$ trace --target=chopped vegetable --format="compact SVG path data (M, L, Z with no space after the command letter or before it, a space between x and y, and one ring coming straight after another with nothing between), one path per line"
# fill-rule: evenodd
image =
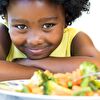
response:
M23 88L21 92L28 93L30 93L29 88L23 84Z
M83 88L77 92L76 92L72 95L77 96L85 96L87 92L91 92L92 91L90 87L85 87L87 88Z
M88 62L82 62L84 63L80 64L80 69L82 73L82 75L86 75L92 73L94 73L98 71L97 67L94 63Z
M97 79L93 81L96 87L100 89L100 80L97 80Z
M21 85L15 84L17 85L13 88L10 88L11 90L14 89L14 91L26 93L38 94L45 95L51 95L68 96L93 96L97 95L95 96L100 96L100 80L98 78L97 74L98 70L96 65L90 62L83 62L80 66L80 68L76 70L71 73L65 72L67 73L58 73L54 74L49 71L48 70L44 71L39 70L35 72L34 73L32 77L28 82L27 84L21 83L19 84ZM10 83L6 84L1 82L0 84L0 88L2 88L2 87L6 89L12 86L9 85L13 83ZM16 90L15 91L15 87L17 87L20 86L20 88L16 88ZM95 72L96 74L96 75L94 74Z
M70 81L66 84L68 84L68 88L70 88L71 89L73 85L72 81Z
M43 84L44 82L48 80L48 78L46 74L44 74L44 72L39 70L35 72L34 73L34 74L32 78L31 77L31 81L34 85L38 85L38 86Z
M29 84L27 85L28 88L26 88L24 88L24 92L29 92L29 91L34 94L38 94L53 95L61 95L59 96L63 95L70 96L70 95L77 96L90 96L95 95L95 93L99 95L100 93L99 91L100 87L100 82L97 78L97 76L93 75L90 73L94 73L98 72L97 66L94 64L90 62L83 62L80 66L80 68L75 71L74 71L71 73L58 73L54 74L47 70L48 71L44 71L44 72L39 70L39 71L34 72L34 74L31 79ZM88 76L81 78L79 77L85 76L86 75ZM90 76L87 75L91 74ZM28 90L26 89L30 88L29 89L29 90ZM76 79L79 78L79 80Z
M72 93L70 89L63 87L59 85L53 81L49 80L51 81L47 81L44 85L44 94L49 95L71 95L71 93Z

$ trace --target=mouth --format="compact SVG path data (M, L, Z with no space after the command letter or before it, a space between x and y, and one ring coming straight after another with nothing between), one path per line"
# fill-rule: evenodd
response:
M49 45L39 46L34 46L36 47L30 46L25 45L27 46L23 46L19 47L19 51L20 49L28 58L33 59L39 59L44 58L49 56L52 51L54 47L52 45L48 44Z
M45 50L43 49L30 49L28 50L34 54L40 54Z
M27 48L25 49L26 53L32 56L38 56L43 55L49 51L48 47L44 47L46 48Z

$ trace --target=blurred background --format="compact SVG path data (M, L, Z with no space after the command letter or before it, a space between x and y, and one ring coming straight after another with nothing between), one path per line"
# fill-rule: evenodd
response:
M88 15L85 11L85 14L84 12L82 16L75 21L72 25L72 27L74 27L78 28L83 31L87 33L93 41L94 44L96 48L100 51L100 43L99 45L100 41L100 38L99 40L100 36L99 34L100 34L99 30L100 28L99 22L100 24L100 10L99 12L100 6L100 0L90 0L91 4L90 8L90 12ZM2 21L2 19L0 19L1 23Z
M86 14L86 13L87 12L83 13L84 14L71 25L74 27L76 27L87 33L91 38L92 39L94 44L96 48L100 51L100 31L99 33L100 25L100 9L99 11L100 7L100 0L90 0L91 4L90 9L90 14Z

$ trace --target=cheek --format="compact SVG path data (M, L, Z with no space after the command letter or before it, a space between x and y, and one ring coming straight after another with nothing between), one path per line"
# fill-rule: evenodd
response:
M56 29L55 31L54 29L54 33L53 38L55 42L55 43L60 44L61 41L63 36L64 30L64 23L61 22L61 25L60 23Z
M51 37L48 38L51 39L52 44L55 44L53 45L58 46L60 43L62 39L63 35L63 29L60 29L56 30L53 32Z
M10 31L10 35L12 42L16 45L21 45L25 42L25 38L24 34L17 34L16 32L12 31Z

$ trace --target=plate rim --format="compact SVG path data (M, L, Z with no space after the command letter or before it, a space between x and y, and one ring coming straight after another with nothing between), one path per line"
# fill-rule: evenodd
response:
M45 100L49 100L47 99L52 100L83 100L87 98L89 98L89 100L91 99L92 100L100 100L100 96L64 96L50 95L42 95L38 94L26 93L22 93L14 91L10 91L5 89L1 89L0 87L0 93L6 95L19 97L26 98L33 98L31 99L35 98L33 99L39 99L40 100L42 97L42 100L44 99ZM17 81L15 82L20 81L20 80L12 80L10 81L1 81L4 82L10 82ZM21 80L22 81L28 81L26 80Z

